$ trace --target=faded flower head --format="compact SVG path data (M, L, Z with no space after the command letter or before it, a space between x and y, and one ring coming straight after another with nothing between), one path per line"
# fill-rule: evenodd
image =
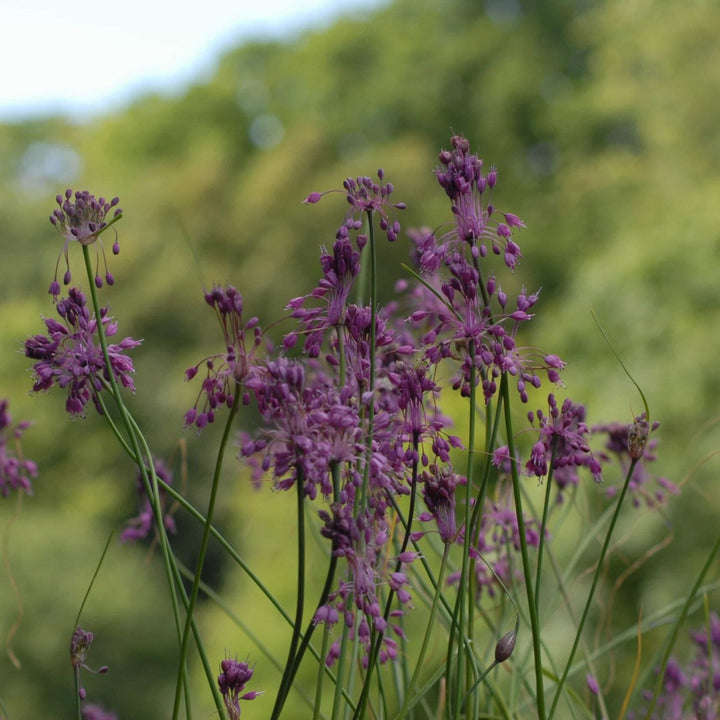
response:
M7 497L11 490L21 490L28 494L32 493L31 478L37 477L37 466L35 462L24 458L21 447L20 440L25 430L32 424L28 421L22 421L12 426L12 418L8 410L8 399L0 399L0 493L1 497Z
M628 484L628 489L635 507L645 504L649 508L654 508L664 503L668 495L678 495L680 491L678 486L667 478L652 475L647 466L656 460L655 449L659 440L650 437L650 433L657 429L659 423L648 424L644 415L638 416L632 424L614 422L593 427L593 433L605 433L607 437L604 449L598 456L605 464L615 460L624 476L626 475L633 460L638 460ZM607 491L608 497L614 498L618 491L618 487L612 486ZM656 486L652 488L653 480Z
M252 700L261 694L261 691L250 691L243 693L244 688L253 675L253 671L246 662L240 662L236 659L226 659L221 662L221 672L218 677L218 685L231 720L239 720L241 712L239 700Z
M221 325L226 351L209 357L187 370L185 376L188 381L196 376L202 363L206 368L206 375L200 392L194 405L185 415L185 427L195 425L199 431L208 424L214 421L216 409L223 405L232 406L236 394L244 382L252 366L255 353L261 341L261 333L257 318L253 317L244 324L242 319L243 307L242 295L233 286L228 285L226 289L215 285L211 291L205 291L205 300L215 311ZM252 332L253 339L251 348L246 347L246 334ZM203 394L204 399L201 409L197 411Z
M56 309L62 323L50 318L44 319L48 335L40 334L25 340L25 355L37 361L33 367L33 391L47 390L56 384L69 392L65 408L72 416L84 415L86 403L92 398L98 412L103 413L97 397L110 378L98 337L98 320L88 309L85 295L77 288L71 288L67 297L57 303ZM116 381L124 387L134 391L132 376L134 369L132 360L123 353L138 346L140 342L128 337L117 344L108 345L108 354L112 372ZM101 309L101 325L106 337L111 337L117 333L118 325L109 315L106 307Z
M68 285L72 279L69 266L68 249L69 244L75 241L86 247L99 240L99 235L110 225L121 217L123 211L118 207L119 197L108 201L103 197L97 198L87 191L78 191L73 195L72 189L67 189L65 193L56 197L59 208L53 211L49 219L65 238L65 242L56 266L55 276L49 291L55 299L60 293L60 286L56 277L61 256L65 257L66 271L63 278L63 284ZM114 282L114 278L108 270L104 250L99 242L105 269L105 281L111 286ZM96 272L95 282L98 287L102 287L103 281L98 272ZM112 248L114 255L119 253L117 235ZM105 220L112 208L116 208L110 221Z
M102 706L88 702L82 709L82 720L118 720L118 716L113 712L105 710Z
M90 668L85 661L94 637L92 632L83 630L79 625L73 634L71 641L70 648L71 663L77 678L77 682L78 692L80 699L85 699L86 693L80 682L80 670L85 669L92 673L103 674L108 671L108 666L102 666L97 671Z

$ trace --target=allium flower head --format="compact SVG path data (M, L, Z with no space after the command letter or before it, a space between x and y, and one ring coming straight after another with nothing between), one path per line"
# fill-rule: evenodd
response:
M76 191L74 197L71 189L67 189L65 193L56 197L59 208L53 211L49 219L65 238L65 242L56 266L55 277L50 287L50 293L55 299L60 294L60 286L57 280L57 273L60 257L64 256L66 267L63 281L66 286L71 282L71 274L69 266L68 247L71 242L77 242L84 246L88 246L99 240L99 235L111 224L121 217L123 211L118 207L119 197L106 202L104 197L97 198L87 191ZM105 270L105 280L110 286L115 282L112 274L108 271L104 251L100 242ZM102 287L103 281L98 272L96 272L95 282L98 287ZM112 248L114 254L119 254L119 245L116 238ZM112 219L107 220L108 213L115 207Z
M537 421L540 428L539 438L532 449L531 456L526 465L526 472L542 479L548 472L548 465L552 458L553 476L561 492L567 487L578 483L577 467L585 467L589 469L594 479L599 482L602 478L601 464L593 455L585 437L589 435L589 430L585 422L585 406L575 404L567 398L560 409L553 394L549 394L548 399L549 414L544 414L542 410L537 410ZM531 411L528 415L532 423L536 417ZM562 498L561 493L558 500Z
M347 236L349 230L361 230L364 215L374 213L378 214L380 227L387 235L389 242L398 239L401 224L396 219L394 211L405 209L405 203L400 202L396 203L389 200L390 196L394 190L392 183L384 183L384 171L380 168L377 173L378 183L367 176L346 179L343 184L347 201L351 207L346 216L345 221L338 231L337 237ZM305 200L305 204L316 204L325 193L312 192ZM361 246L365 244L359 238L358 242Z
M88 309L85 295L77 288L71 288L67 297L57 303L56 310L62 322L49 318L44 319L48 335L40 334L25 340L25 356L37 361L33 367L33 391L47 390L55 384L68 390L66 409L72 416L84 415L86 403L92 398L98 411L103 412L97 396L110 379L111 370L116 381L124 387L134 391L132 376L134 371L132 360L123 353L138 346L141 342L128 337L117 344L108 344L108 354L111 366L110 372L106 366L98 337L98 319ZM107 338L117 334L118 324L109 315L106 307L101 309L100 323Z
M236 659L226 659L221 662L221 672L218 677L218 684L231 720L239 720L241 713L240 700L252 700L260 695L261 691L250 691L243 693L244 688L253 675L253 671L246 662L240 662Z
M514 270L521 255L520 248L512 238L512 229L525 226L522 220L512 213L502 213L504 220L497 222L493 216L495 209L490 200L491 192L497 181L497 170L492 167L487 174L483 174L483 161L475 154L470 153L470 144L464 137L456 135L451 138L452 150L442 150L439 156L441 167L436 170L437 179L450 199L452 210L456 220L455 235L460 242L469 244L474 258L486 256L488 242L496 255L502 254L507 268Z
M0 399L0 495L5 498L13 490L23 491L29 494L32 492L31 479L37 476L37 467L36 463L23 457L20 440L25 430L32 424L28 421L22 421L13 427L7 399Z
M215 285L211 291L205 292L205 302L215 310L220 323L225 343L226 351L209 357L200 363L188 369L185 374L187 380L193 379L203 363L206 368L206 375L199 395L193 407L185 414L185 427L195 425L199 431L214 420L216 409L224 404L230 407L233 403L235 394L244 383L254 361L254 355L261 341L261 333L256 316L244 323L242 318L243 308L243 297L233 286L228 285L226 289ZM247 333L252 333L252 345L247 348L246 337ZM202 408L198 413L198 406L203 395L205 399Z
M428 514L421 514L420 521L427 520L434 518L437 524L439 534L444 543L450 543L455 541L457 534L455 511L455 490L459 480L452 469L446 466L441 467L433 466L428 471L423 471L420 477L422 488L423 497L428 510Z

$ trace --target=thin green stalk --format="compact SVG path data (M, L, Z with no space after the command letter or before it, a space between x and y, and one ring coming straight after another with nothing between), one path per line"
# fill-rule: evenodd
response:
M323 684L324 676L323 667L325 663L323 659L327 656L330 634L330 626L326 624L323 631L323 638L321 648L321 658L320 660L321 668L317 676L315 694L315 698L313 706L313 716L312 720L319 720L320 716L321 701L323 694Z
M296 466L297 521L298 525L297 532L298 539L297 558L297 584L296 607L294 625L284 673L278 692L270 720L278 719L289 690L295 657L300 637L300 630L303 619L305 588L305 543L304 520L304 472L299 461Z
M409 705L410 701L413 697L414 691L421 673L430 638L434 630L434 621L436 612L438 607L438 603L447 566L447 562L451 543L446 543L438 575L438 583L436 592L433 599L433 603L431 608L426 630L410 683L406 690L400 712L395 716L395 720L402 720L409 711Z
M469 573L472 518L471 498L474 475L475 433L477 402L476 376L477 370L473 360L470 371L469 421L464 516L465 530L461 571L451 627L449 635L446 671L446 684L448 695L448 711L453 706L457 714L461 709L460 705L463 695L463 691L460 679L465 675L463 650L465 630L466 596L466 586ZM457 632L457 682L453 685L451 674L453 651ZM471 340L467 351L471 358L475 358L475 343ZM450 699L454 688L454 702ZM472 603L472 597L467 599Z
M241 394L240 387L236 382L232 406L227 418L217 454L206 515L190 597L187 609L178 662L178 669L172 720L177 720L179 710L183 671L186 661L188 642L191 624L194 614L204 562L207 552L222 468L225 454L233 422L238 411Z
M539 720L545 720L546 715L543 673L542 668L541 641L539 622L534 593L533 581L528 554L520 481L517 464L511 415L507 374L502 374L500 392L503 399L508 447L510 457L514 502L517 519L524 579L530 617L536 686L536 694L537 712Z
M99 340L107 373L107 379L114 399L123 421L134 456L138 459L137 464L142 477L144 486L152 507L167 577L178 641L181 642L182 632L180 613L175 586L175 579L179 574L164 527L157 483L157 478L151 453L146 441L125 405L115 378L109 356L107 342L95 286L88 246L82 248L93 308L95 315ZM219 694L212 686L216 707L221 718L225 717L223 705ZM189 695L186 688L186 703L189 714ZM144 455L147 459L147 464L141 460ZM144 453L140 451L142 443ZM196 640L201 643L198 635Z
M562 676L557 687L550 710L548 720L552 719L568 676L569 671L580 641L580 637L587 619L599 578L602 571L605 559L610 542L630 481L639 458L633 458L631 463L607 531L596 567L591 586L574 640L573 645Z
M539 617L539 601L542 564L545 547L545 540L549 510L554 468L554 464L557 448L557 437L555 437L552 444L551 456L549 464L549 469L546 481L545 496L544 500L537 556L537 562L535 582L535 603L536 611Z
M372 674L376 665L384 634L374 630L369 653L368 666L362 691L354 717L360 720L364 719ZM410 541L412 519L414 515L414 511L417 494L419 431L414 430L412 442L415 458L413 462L408 520L405 526L405 533L399 553L400 557L406 551ZM385 605L383 617L386 623L389 617L393 600L395 596L395 591L390 589ZM400 572L403 563L398 559L395 572Z

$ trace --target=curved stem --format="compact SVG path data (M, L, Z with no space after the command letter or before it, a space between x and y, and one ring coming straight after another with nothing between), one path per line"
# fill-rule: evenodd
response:
M552 718L567 679L574 657L579 645L581 635L588 616L598 581L603 568L605 558L615 526L621 508L632 476L639 459L635 457L630 464L622 490L620 494L606 534L586 602L570 653L562 676L558 684L549 713L548 720Z
M305 569L305 544L304 521L304 473L299 461L296 465L296 476L298 539L297 582L296 610L293 631L283 677L280 685L271 717L271 720L278 720L292 681L293 670L303 617L305 588L304 589Z
M532 576L528 554L527 541L519 476L511 416L507 374L503 374L501 382L500 392L503 399L508 447L510 458L514 500L520 545L523 570L531 626L535 673L537 711L539 720L545 720L546 715L542 663L540 630Z
M186 660L189 635L198 595L201 576L209 542L221 472L226 449L234 419L238 411L241 393L239 386L236 382L233 403L228 416L218 450L206 515L191 592L187 608L178 662L178 670L172 720L176 720L179 710L183 671Z

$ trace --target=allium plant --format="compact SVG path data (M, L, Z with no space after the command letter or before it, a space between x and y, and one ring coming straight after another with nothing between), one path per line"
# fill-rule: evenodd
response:
M56 274L50 288L60 320L45 318L46 332L25 340L36 392L57 385L67 394L66 411L75 418L94 405L136 468L141 512L126 524L122 540L156 540L168 583L178 646L172 719L191 713L188 665L196 649L218 717L236 719L241 713L276 720L306 702L295 717L390 718L564 717L584 712L574 675L585 674L590 702L607 715L601 682L582 635L599 591L615 527L628 493L636 506L657 507L678 489L662 478L654 491L647 465L655 458L648 407L630 423L587 424L585 406L564 396L563 361L554 351L528 345L526 329L541 307L539 292L517 287L507 276L521 270L520 217L496 204L499 170L485 165L460 135L440 154L436 177L450 204L447 225L407 232L410 266L403 267L397 301L381 304L378 286L379 228L389 242L402 242L401 210L383 171L343 182L347 206L331 247L320 252L320 276L313 290L286 303L286 331L278 350L266 342L257 316L247 317L241 292L233 286L214 286L203 294L220 323L219 346L186 371L185 380L199 384L196 402L184 412L184 427L200 435L211 422L223 425L205 509L198 510L171 484L172 472L153 452L122 394L134 389L129 352L140 344L130 337L110 345L118 326L97 297L116 281L107 269L100 279L101 235L121 217L117 198L109 202L86 191L59 195L51 221L64 235L65 285L70 283L69 246L76 240L83 254L89 295L72 286L63 298ZM195 612L203 567L211 537L257 586L287 632L287 651L277 679L265 696L246 688L254 669L227 656L242 651L257 667L260 648L207 648ZM296 515L278 521L295 527L295 608L283 608L251 565L216 528L213 521L222 468L232 443L254 486L269 482L276 491L294 493ZM577 569L577 556L562 569L566 552L553 546L553 520L571 513L581 490L611 504L585 538L602 538L586 594L568 594L568 575ZM168 503L203 526L189 593L170 536L177 528ZM36 467L25 460L9 461L2 441L3 489L27 489ZM326 564L322 587L309 587L307 543L314 533L324 549ZM544 620L563 616L570 645L557 652L546 644ZM77 626L71 655L80 695L79 677L92 636ZM675 635L720 547L720 538L673 626ZM302 692L298 677L315 669L315 693ZM462 438L452 430L461 406L468 430ZM312 192L305 203L330 202L333 194ZM667 651L661 677L678 676ZM98 706L86 706L85 717L107 717ZM501 664L515 678L507 684L496 668ZM592 433L606 437L605 445L593 448ZM526 411L545 396L548 408ZM3 404L0 432L10 424ZM89 246L100 247L93 267Z

